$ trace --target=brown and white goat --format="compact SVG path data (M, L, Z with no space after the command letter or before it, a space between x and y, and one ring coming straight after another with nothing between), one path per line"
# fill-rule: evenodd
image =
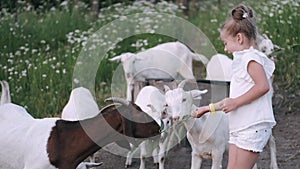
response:
M57 118L53 118L35 119L22 107L18 105L10 103L5 103L0 106L0 145L1 149L0 154L0 168L11 169L74 169L86 158L104 146L112 142L119 141L136 140L136 138L146 139L150 137L154 140L159 134L160 127L153 119L146 114L137 106L128 102L121 104L112 104L102 109L99 114L94 117L88 119L77 121L68 121Z

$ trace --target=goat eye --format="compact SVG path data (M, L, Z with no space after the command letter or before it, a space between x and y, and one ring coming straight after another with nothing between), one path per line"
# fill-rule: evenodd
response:
M185 102L186 100L186 98L182 99L182 102Z

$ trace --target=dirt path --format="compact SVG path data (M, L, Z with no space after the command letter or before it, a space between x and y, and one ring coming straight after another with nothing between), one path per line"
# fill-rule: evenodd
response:
M300 169L300 144L299 140L300 136L300 123L299 125L300 117L300 112L296 113L292 113L288 114L276 112L277 125L274 129L273 134L276 139L277 151L277 157L278 165L280 169ZM165 169L190 169L191 149L188 144L187 146L184 141L179 145L174 147L168 154L166 158ZM105 163L98 169L119 169L124 168L125 161L124 157L114 155L106 151L101 150L99 159ZM269 168L270 158L269 153L269 149L267 146L264 151L261 155L258 161L258 168L263 169ZM157 167L153 165L151 158L147 158L146 164L146 169L156 169ZM211 164L211 160L204 160L202 169L210 169ZM129 168L134 169L139 169L139 159L133 159L133 165ZM226 166L227 156L225 153L223 162L223 166Z

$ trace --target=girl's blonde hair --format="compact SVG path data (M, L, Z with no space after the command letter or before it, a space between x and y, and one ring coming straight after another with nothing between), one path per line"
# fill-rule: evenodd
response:
M234 36L238 34L239 33L244 33L246 37L250 40L256 40L257 30L257 29L256 25L252 19L254 15L252 9L244 5L238 5L238 6L234 8L231 12L231 16L225 21L221 27L221 30L225 30L229 35Z

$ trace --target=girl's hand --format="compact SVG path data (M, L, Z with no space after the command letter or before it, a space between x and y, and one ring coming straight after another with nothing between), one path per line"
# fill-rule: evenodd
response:
M203 107L199 107L194 110L191 114L191 116L195 118L199 118L206 113L210 111L209 106L201 106Z
M222 109L223 112L227 113L237 108L238 106L238 105L235 99L231 98L227 98L222 101L223 102Z

